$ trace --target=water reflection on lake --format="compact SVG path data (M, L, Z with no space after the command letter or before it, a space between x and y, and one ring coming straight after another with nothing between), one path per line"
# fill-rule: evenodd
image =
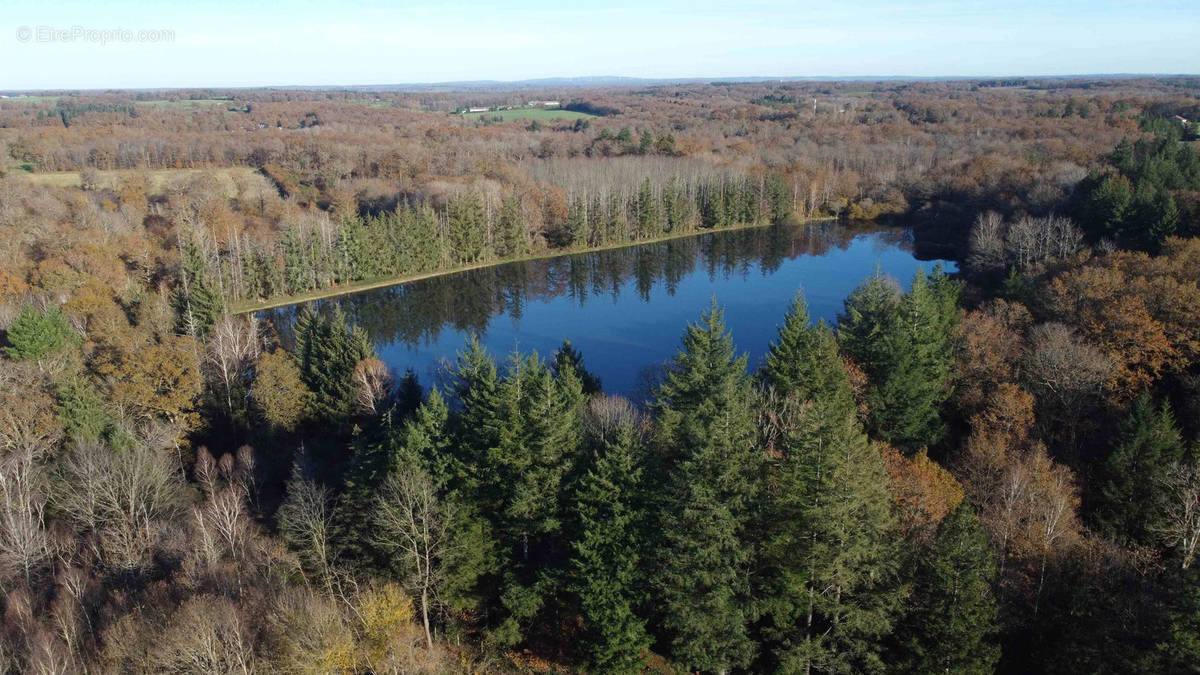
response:
M601 378L605 391L644 399L646 378L675 355L686 323L697 319L714 295L726 311L726 320L739 350L749 352L751 368L758 366L797 288L803 287L813 317L834 321L846 295L877 268L907 286L918 266L930 270L936 261L920 262L913 254L908 229L821 223L720 232L618 249L495 266L319 301L317 305L337 304L372 337L380 357L399 375L411 368L425 385L445 380L445 368L474 332L499 360L515 349L538 352L548 359L566 338L583 353L586 367ZM278 327L285 340L297 305L259 313ZM940 261L948 272L956 269L952 262Z

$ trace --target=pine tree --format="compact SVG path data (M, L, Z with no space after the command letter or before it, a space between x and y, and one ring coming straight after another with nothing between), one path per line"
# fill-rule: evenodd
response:
M672 656L677 663L693 670L723 671L749 664L755 649L747 630L750 614L748 572L752 556L749 527L755 498L759 457L753 445L753 420L750 408L751 394L746 368L746 356L737 356L716 301L699 323L688 325L681 348L656 396L655 408L658 414L658 447L665 470L658 521L659 543L655 584L660 595L665 629L669 632Z
M919 565L909 611L903 622L900 661L905 672L935 673L993 673L999 657L999 648L996 642L998 610L992 587L996 580L995 560L985 531L969 502L964 502L941 523L931 549Z
M1114 446L1103 464L1099 491L1096 497L1095 520L1100 531L1115 541L1150 545L1155 542L1154 531L1161 517L1163 502L1162 492L1154 487L1171 464L1183 458L1184 444L1168 403L1156 406L1149 394L1144 393L1135 400L1128 417L1121 426Z
M460 406L458 418L460 430L458 434L458 446L463 459L461 474L457 479L457 487L471 494L485 511L493 512L497 505L494 498L474 492L481 489L480 483L487 465L490 450L498 444L500 431L499 408L499 391L500 382L495 362L473 334L468 340L466 348L459 353L455 371L454 393Z
M569 237L568 246L587 246L589 242L588 232L587 203L585 198L576 198L571 201L568 213L567 231Z
M584 367L582 354L571 344L570 340L566 340L555 354L554 363L554 371L556 376L560 376L564 368L569 366L580 381L581 388L583 395L588 396L602 392L601 380Z
M785 177L778 173L771 173L768 178L767 189L771 220L775 224L781 224L785 222L793 215L793 202L792 195Z
M528 253L528 238L526 234L525 225L521 216L520 199L518 195L514 194L506 198L502 206L497 229L499 238L495 248L498 256L505 258L520 256Z
M869 428L873 436L885 440L910 452L936 444L946 432L940 416L940 407L950 394L949 384L953 362L951 342L957 316L958 288L938 268L932 276L919 269L914 277L912 288L897 301L894 290L878 274L854 292L847 300L839 331L842 346L866 372L872 386L868 393Z
M1171 580L1174 592L1169 595L1168 629L1161 635L1162 641L1157 644L1154 653L1148 656L1142 666L1143 672L1178 673L1196 673L1200 662L1200 580L1194 570L1178 572L1178 578Z
M353 377L355 365L361 360L375 357L374 349L364 331L349 325L343 312L338 307L328 313L317 313L306 307L300 310L295 324L296 344L295 356L301 373L301 379L313 394L313 411L316 418L338 423L346 422L353 413L355 399Z
M838 346L832 330L822 320L812 327L807 305L802 292L798 292L791 305L777 339L772 343L767 355L763 375L764 381L778 392L796 396L800 400L820 401L824 404L852 407L853 403L844 368L838 355Z
M491 638L502 644L516 644L524 640L540 613L561 598L563 554L568 546L562 531L565 518L562 497L565 477L573 461L579 438L578 408L583 400L581 384L568 363L556 375L538 357L513 355L504 377L498 377L494 363L474 338L459 358L456 389L461 407L458 439L465 459L459 472L466 476L461 492L486 518L496 540L497 574L488 581L490 591L482 601L493 611Z
M57 306L50 306L43 312L25 304L13 319L6 333L8 344L3 350L11 359L37 361L52 353L79 346L83 339L75 331Z
M104 408L103 402L92 386L81 377L71 377L57 384L55 392L56 403L55 408L70 439L77 444L100 439L112 426L112 419Z
M429 475L437 489L446 519L450 542L443 553L441 598L452 610L471 611L478 609L485 593L480 587L480 579L496 572L497 566L495 537L492 529L473 501L466 478L468 471L458 453L450 433L449 409L438 389L434 388L404 428L403 441L397 448L391 463L393 467L416 465Z
M512 645L525 638L539 611L559 598L561 553L564 548L563 536L564 508L560 502L565 476L573 461L579 438L578 407L582 397L579 381L568 367L558 379L536 355L524 358L514 355L509 373L500 387L501 432L499 445L490 452L488 474L493 480L489 492L497 497L499 507L494 521L501 540L501 549L510 555L503 569L500 600L507 615L493 634L493 638Z
M338 283L350 283L372 277L377 273L373 268L377 258L373 255L368 255L364 239L366 235L361 218L353 217L343 221L339 234L337 244L339 255L339 268L337 272Z
M450 251L452 259L461 263L477 262L485 257L487 243L485 218L482 206L477 195L472 192L465 195L460 195L451 200L446 211Z
M661 218L659 211L658 203L648 178L640 186L636 200L636 218L637 236L641 239L653 238L662 231Z
M859 367L873 380L879 379L890 356L887 351L889 335L893 332L899 309L899 291L893 283L879 271L852 292L844 302L844 311L839 317L837 335L840 345Z
M775 418L780 427L779 456L769 467L762 524L763 545L760 602L765 619L763 631L771 646L773 668L786 672L856 672L880 670L879 644L889 633L903 593L896 579L894 522L882 458L869 443L858 424L848 379L831 332L822 325L810 328L802 298L797 298L768 356L764 379L775 387Z
M287 292L293 294L298 294L312 289L315 285L312 262L307 251L307 247L297 228L291 227L284 233L283 244L283 252L285 272L285 281Z
M634 611L641 597L643 544L639 536L645 514L641 504L642 446L636 418L628 417L593 441L590 461L574 492L574 513L579 525L572 544L571 587L579 597L586 629L585 648L594 672L630 673L641 672L644 665L644 653L650 642L644 622Z
M181 242L180 251L181 256L180 281L172 295L172 303L177 319L177 328L179 332L197 337L204 337L225 311L224 305L213 280L201 248L194 238L190 237Z

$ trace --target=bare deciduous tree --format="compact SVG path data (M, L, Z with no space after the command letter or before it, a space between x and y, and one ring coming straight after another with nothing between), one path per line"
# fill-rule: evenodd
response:
M360 411L369 414L377 414L379 403L385 399L390 390L391 384L391 377L389 369L382 361L376 358L370 358L359 361L355 366L353 376L355 387L356 402Z
M331 536L332 518L332 496L328 489L304 477L298 466L293 468L293 474L287 485L287 499L280 509L279 516L280 527L289 543L299 554L304 565L310 573L317 576L319 583L333 596L335 571L333 566L334 552Z
M161 672L196 673L252 673L255 669L255 657L249 628L238 607L227 599L208 596L198 596L187 601L172 615L169 624L162 630L153 655L154 667Z
M251 314L241 316L225 316L213 327L204 356L205 371L210 381L214 383L223 397L227 413L233 415L236 405L244 406L250 372L261 351L261 341L259 336L257 319Z
M1174 464L1160 481L1159 488L1163 490L1167 496L1163 523L1157 528L1166 545L1179 547L1182 557L1181 566L1185 569L1189 568L1194 560L1198 544L1200 544L1200 469L1194 462L1182 462Z
M441 580L440 559L449 539L447 518L433 483L426 474L418 469L402 469L392 473L384 483L375 505L376 543L382 548L401 554L410 579L410 584L420 597L422 617L427 647L433 649L429 615L430 603L435 599Z
M61 467L52 502L81 535L86 535L95 556L104 565L126 569L138 568L145 562L167 521L178 513L181 492L180 477L167 450L143 438L119 450L110 449L97 442L81 443L68 454Z
M971 230L969 264L980 271L1000 270L1013 265L1024 269L1054 259L1072 255L1083 248L1084 240L1082 231L1069 219L1053 216L1035 218L1027 216L1011 222L1005 222L998 213L990 211L978 216Z
M0 456L0 584L5 586L14 578L21 578L27 586L31 584L50 556L50 546L44 527L46 501L42 471L35 459L32 448L25 446Z
M1055 322L1035 326L1030 333L1030 348L1025 360L1026 376L1033 390L1053 406L1044 422L1066 428L1068 441L1073 448L1087 405L1100 397L1116 366L1114 359L1102 351L1078 338L1069 327Z
M192 513L200 538L201 549L210 564L216 561L222 550L236 561L243 557L250 530L249 516L247 512L248 492L244 477L246 473L230 455L224 455L219 463L214 461L207 449L202 447L198 451L194 472L195 478L206 498L202 504L193 506Z
M1005 227L1002 216L994 211L989 211L978 216L972 228L970 238L970 250L969 261L972 267L985 271L1001 269L1007 265L1007 256L1004 237Z

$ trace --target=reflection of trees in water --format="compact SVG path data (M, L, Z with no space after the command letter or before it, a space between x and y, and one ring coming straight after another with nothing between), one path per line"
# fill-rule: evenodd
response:
M784 261L804 256L823 256L833 248L845 250L857 235L873 234L881 245L911 250L911 235L908 230L873 226L820 223L797 226L778 226L721 232L615 249L488 267L316 302L319 306L337 302L352 321L365 329L378 344L402 343L411 346L434 343L446 327L456 331L484 334L492 317L503 314L520 319L528 302L568 296L581 306L596 298L618 299L622 289L630 281L641 299L648 300L652 290L660 281L668 294L673 296L680 281L700 267L711 279L745 275L758 268L765 277L777 271ZM287 344L291 342L290 328L297 306L264 311L261 316L274 322Z

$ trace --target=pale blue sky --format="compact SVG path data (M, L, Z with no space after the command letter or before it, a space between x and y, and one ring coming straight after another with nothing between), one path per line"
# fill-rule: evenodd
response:
M643 77L1048 75L1102 73L1200 73L1200 2L1083 0L956 2L931 0L832 2L769 0L650 0L607 3L533 0L480 2L357 2L351 7L333 1L193 0L188 2L0 0L0 89L375 84L432 81L610 75ZM77 26L97 30L126 29L135 40L98 44L99 36L46 40L46 28L70 32ZM174 41L154 43L136 41L140 30L174 30Z

